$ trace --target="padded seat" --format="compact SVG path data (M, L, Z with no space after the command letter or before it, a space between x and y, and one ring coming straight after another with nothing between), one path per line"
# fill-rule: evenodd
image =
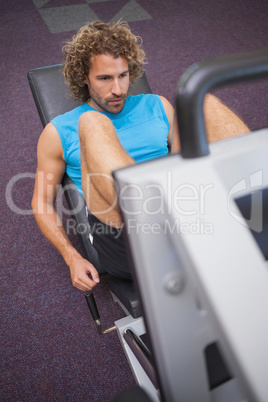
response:
M137 293L131 280L123 280L112 276L109 282L111 292L116 296L130 314L131 314L133 318L137 318L142 316L142 312L141 305L137 296Z

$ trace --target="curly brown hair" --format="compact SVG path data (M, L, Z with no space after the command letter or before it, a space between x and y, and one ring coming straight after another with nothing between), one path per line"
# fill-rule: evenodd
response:
M143 72L143 65L145 61L145 54L141 47L141 38L132 34L127 23L122 21L115 23L104 23L100 21L96 21L84 26L73 36L72 41L67 42L62 49L65 56L65 62L63 63L65 80L66 79L70 90L76 100L80 100L86 102L90 97L88 87L85 83L85 78L89 73L93 55L108 54L116 58L123 57L128 61L130 83L134 83L135 79L141 76Z

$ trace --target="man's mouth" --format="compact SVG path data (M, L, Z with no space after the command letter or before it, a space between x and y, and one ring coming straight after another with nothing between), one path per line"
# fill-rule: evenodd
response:
M121 104L123 102L123 98L115 98L117 99L113 99L109 100L109 103L116 105Z

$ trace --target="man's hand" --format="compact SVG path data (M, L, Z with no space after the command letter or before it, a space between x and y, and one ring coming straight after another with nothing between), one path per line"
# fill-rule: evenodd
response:
M83 258L80 255L75 257L69 265L71 277L72 282L74 286L80 290L85 291L89 291L93 289L100 281L99 275L97 271L93 265L87 260ZM92 279L89 278L89 273Z

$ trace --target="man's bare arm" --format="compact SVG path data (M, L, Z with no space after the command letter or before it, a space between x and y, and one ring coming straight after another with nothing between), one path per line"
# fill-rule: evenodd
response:
M61 182L65 169L65 163L63 157L61 142L56 129L52 124L48 124L39 138L37 154L38 162L34 192L32 200L32 206L37 223L42 232L46 237L57 249L61 254L69 268L73 285L81 290L91 290L99 281L99 277L98 273L91 263L82 257L75 249L72 245L61 223L54 206L58 188ZM92 281L87 275L91 273Z

